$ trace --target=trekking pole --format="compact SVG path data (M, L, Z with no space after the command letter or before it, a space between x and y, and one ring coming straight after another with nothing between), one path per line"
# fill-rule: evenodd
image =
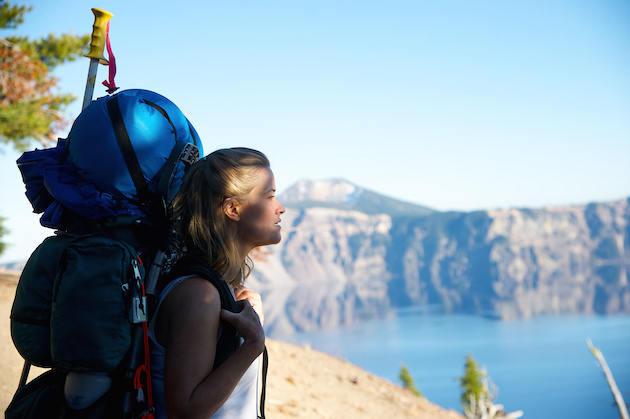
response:
M98 66L98 64L109 65L109 61L103 56L103 52L106 41L107 22L114 16L111 12L96 8L91 8L95 18L91 38L90 51L84 56L90 58L90 61L85 92L83 101L82 110L86 108L91 103L93 94Z

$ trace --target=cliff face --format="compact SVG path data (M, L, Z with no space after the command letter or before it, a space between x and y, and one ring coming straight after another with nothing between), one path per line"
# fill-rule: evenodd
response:
M270 247L269 253L256 257L255 270L250 281L255 283L251 286L263 290L266 322L268 330L279 329L283 332L296 330L308 330L350 323L358 318L373 318L388 310L396 303L388 296L388 283L392 279L387 264L387 254L390 243L391 218L387 215L368 215L360 212L321 208L290 210L283 216L283 229L287 230L280 245Z
M534 210L508 210L468 213L439 214L421 219L399 224L392 237L403 244L391 254L389 268L395 275L389 295L400 294L394 300L401 302L406 296L412 304L440 303L448 309L490 313L502 318L510 318L553 313L630 313L630 290L628 286L627 269L630 264L630 212L628 200L604 204Z
M283 220L284 235L282 243L258 254L252 279L253 286L263 290L266 312L266 327L270 334L347 324L357 320L384 316L393 309L413 305L437 305L446 310L480 313L506 319L553 313L630 313L630 290L627 272L630 265L630 200L577 206L539 209L517 209L463 213L456 212L442 213L432 211L425 215L401 214L370 214L363 211L329 208L321 201L308 208L291 208L289 201Z
M593 313L610 314L630 311L630 292L627 275L630 264L630 210L627 200L605 204L593 204L583 207L554 208L534 211L510 211L490 213L493 222L488 232L488 239L499 239L503 244L494 246L490 254L490 259L496 268L496 275L492 282L492 292L502 302L497 307L507 315L518 316L548 313ZM504 303L513 301L511 308Z

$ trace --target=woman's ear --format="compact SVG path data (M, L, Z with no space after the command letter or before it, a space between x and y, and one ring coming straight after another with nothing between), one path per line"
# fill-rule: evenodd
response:
M234 221L240 221L240 205L235 199L231 198L226 198L223 203L223 209L226 216L230 219Z

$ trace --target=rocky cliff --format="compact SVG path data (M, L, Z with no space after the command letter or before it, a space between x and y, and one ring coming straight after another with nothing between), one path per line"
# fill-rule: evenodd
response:
M466 311L506 319L553 313L630 313L630 290L627 271L630 264L630 199L614 202L539 209L516 209L469 212L441 212L380 196L340 180L324 182L300 182L280 197L287 209L282 222L284 234L282 243L258 253L251 283L262 290L265 301L267 329L271 335L338 325L387 315L397 308L414 305L436 306L449 311Z

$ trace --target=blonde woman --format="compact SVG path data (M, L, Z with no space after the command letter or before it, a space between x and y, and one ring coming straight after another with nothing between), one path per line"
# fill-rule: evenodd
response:
M173 212L177 234L188 255L178 263L173 271L186 273L173 278L163 289L156 313L150 326L153 390L156 409L155 418L241 418L255 419L258 414L258 376L260 355L264 348L263 313L260 295L243 285L253 266L248 255L255 247L279 243L281 236L280 217L286 211L275 197L275 179L268 160L262 152L244 148L233 148L215 151L194 164L189 170L173 203ZM229 289L238 303L240 312L234 313L221 308L220 293L210 276ZM224 338L230 334L231 326L238 331L242 339L237 349L225 348ZM205 269L186 269L191 263L199 265L200 260Z

